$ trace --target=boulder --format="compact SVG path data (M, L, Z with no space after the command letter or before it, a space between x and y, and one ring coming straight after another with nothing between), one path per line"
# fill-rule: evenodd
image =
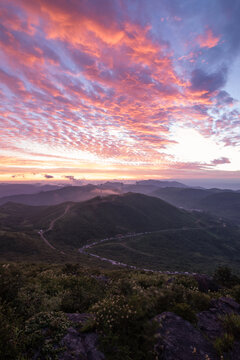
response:
M82 326L87 320L91 319L91 314L79 314L75 313L73 314L66 314L69 320L73 323L74 327L68 328L65 335L60 342L60 346L65 349L58 357L59 360L104 360L105 358L102 352L98 351L98 335L93 332L87 333L81 333L77 328Z
M219 299L215 299L211 301L211 305L209 310L201 312L197 314L198 322L198 328L210 339L214 341L217 337L220 337L225 332L222 325L221 316L228 315L232 313L239 314L240 312L240 305L230 298L221 298Z
M169 312L165 312L156 316L154 320L158 323L158 326L156 336L157 341L155 346L155 350L159 359L166 360L204 360L208 359L215 360L219 359L212 345L203 335L200 331L195 328L192 324L173 313Z

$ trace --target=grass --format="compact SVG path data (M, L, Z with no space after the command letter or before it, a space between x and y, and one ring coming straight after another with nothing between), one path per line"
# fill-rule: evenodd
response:
M212 273L217 266L230 265L239 273L240 267L239 253L240 249L238 244L231 232L220 235L218 229L209 231L203 229L189 230L185 229L176 231L162 232L142 236L138 236L121 240L115 240L102 243L91 248L89 252L98 254L98 255L139 267L143 267L155 270L188 271L199 272L208 272Z

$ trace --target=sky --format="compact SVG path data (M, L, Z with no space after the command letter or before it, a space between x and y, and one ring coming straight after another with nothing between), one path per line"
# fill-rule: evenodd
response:
M52 180L61 179L112 179L177 178L240 179L240 169L240 5L240 0L100 0L1 0L0 7L0 181Z

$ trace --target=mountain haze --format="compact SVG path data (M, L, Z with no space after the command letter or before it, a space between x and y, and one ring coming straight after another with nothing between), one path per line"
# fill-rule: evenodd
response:
M41 192L34 194L24 194L12 196L4 197L0 198L0 205L9 202L20 203L28 205L38 206L45 205L53 205L60 204L67 201L74 201L76 202L85 201L95 197L98 195L106 196L113 192L112 190L100 190L97 186L90 184L82 186L69 186L54 190Z
M161 189L158 189L151 194L152 196L156 196L170 203L175 206L183 208L189 210L194 209L203 211L208 212L212 215L224 218L232 221L236 223L240 224L240 220L239 216L240 210L240 193L236 191L229 190L211 189L202 189L188 188L184 189L178 188L165 188Z

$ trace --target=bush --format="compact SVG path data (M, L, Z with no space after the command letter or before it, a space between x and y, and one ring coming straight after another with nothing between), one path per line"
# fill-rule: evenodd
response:
M240 285L236 285L233 289L232 291L232 295L239 304L240 302Z
M39 352L40 356L44 358L54 359L58 359L57 355L62 349L57 346L71 324L63 312L42 312L31 318L26 322L24 332L25 337L26 341L25 344L26 350L30 349L32 350L30 355L33 356L35 352Z
M189 305L185 303L178 303L174 305L171 310L173 312L184 319L192 323L196 323L197 319L196 320L196 316L190 305Z
M211 300L211 297L207 294L199 292L192 292L190 296L189 301L196 312L204 311L209 309Z
M10 316L8 309L7 309L0 305L0 355L0 359L11 359L15 360L18 352L17 346L18 347L17 341L18 331L18 329L13 324L13 323L10 319L9 314Z
M232 315L227 315L221 318L223 322L223 325L226 331L234 336L236 340L240 340L240 315L236 314L230 314Z
M237 284L239 284L239 278L236 276L232 274L232 270L228 267L226 266L222 266L224 267L219 267L215 272L214 276L214 280L219 284L225 287L227 287L229 288Z
M95 315L95 322L97 330L101 336L101 341L102 349L108 359L120 360L125 359L153 359L153 343L150 343L154 340L153 329L153 325L141 318L143 314L141 308L139 312L134 306L130 304L124 296L120 295L112 295L92 307L92 310Z
M65 287L66 289L61 302L61 310L65 312L71 312L69 313L78 312L83 312L87 311L89 307L98 301L103 297L105 293L104 286L97 281L96 279L92 278L83 277L81 278L70 278L66 283Z
M18 292L21 287L23 283L23 278L21 272L14 266L7 264L0 267L0 297L2 300L2 302L9 302L14 301L17 296Z
M227 333L223 333L225 334L221 337L216 338L215 342L214 343L214 347L219 355L222 355L227 352L232 350L234 342L234 338L233 335Z

